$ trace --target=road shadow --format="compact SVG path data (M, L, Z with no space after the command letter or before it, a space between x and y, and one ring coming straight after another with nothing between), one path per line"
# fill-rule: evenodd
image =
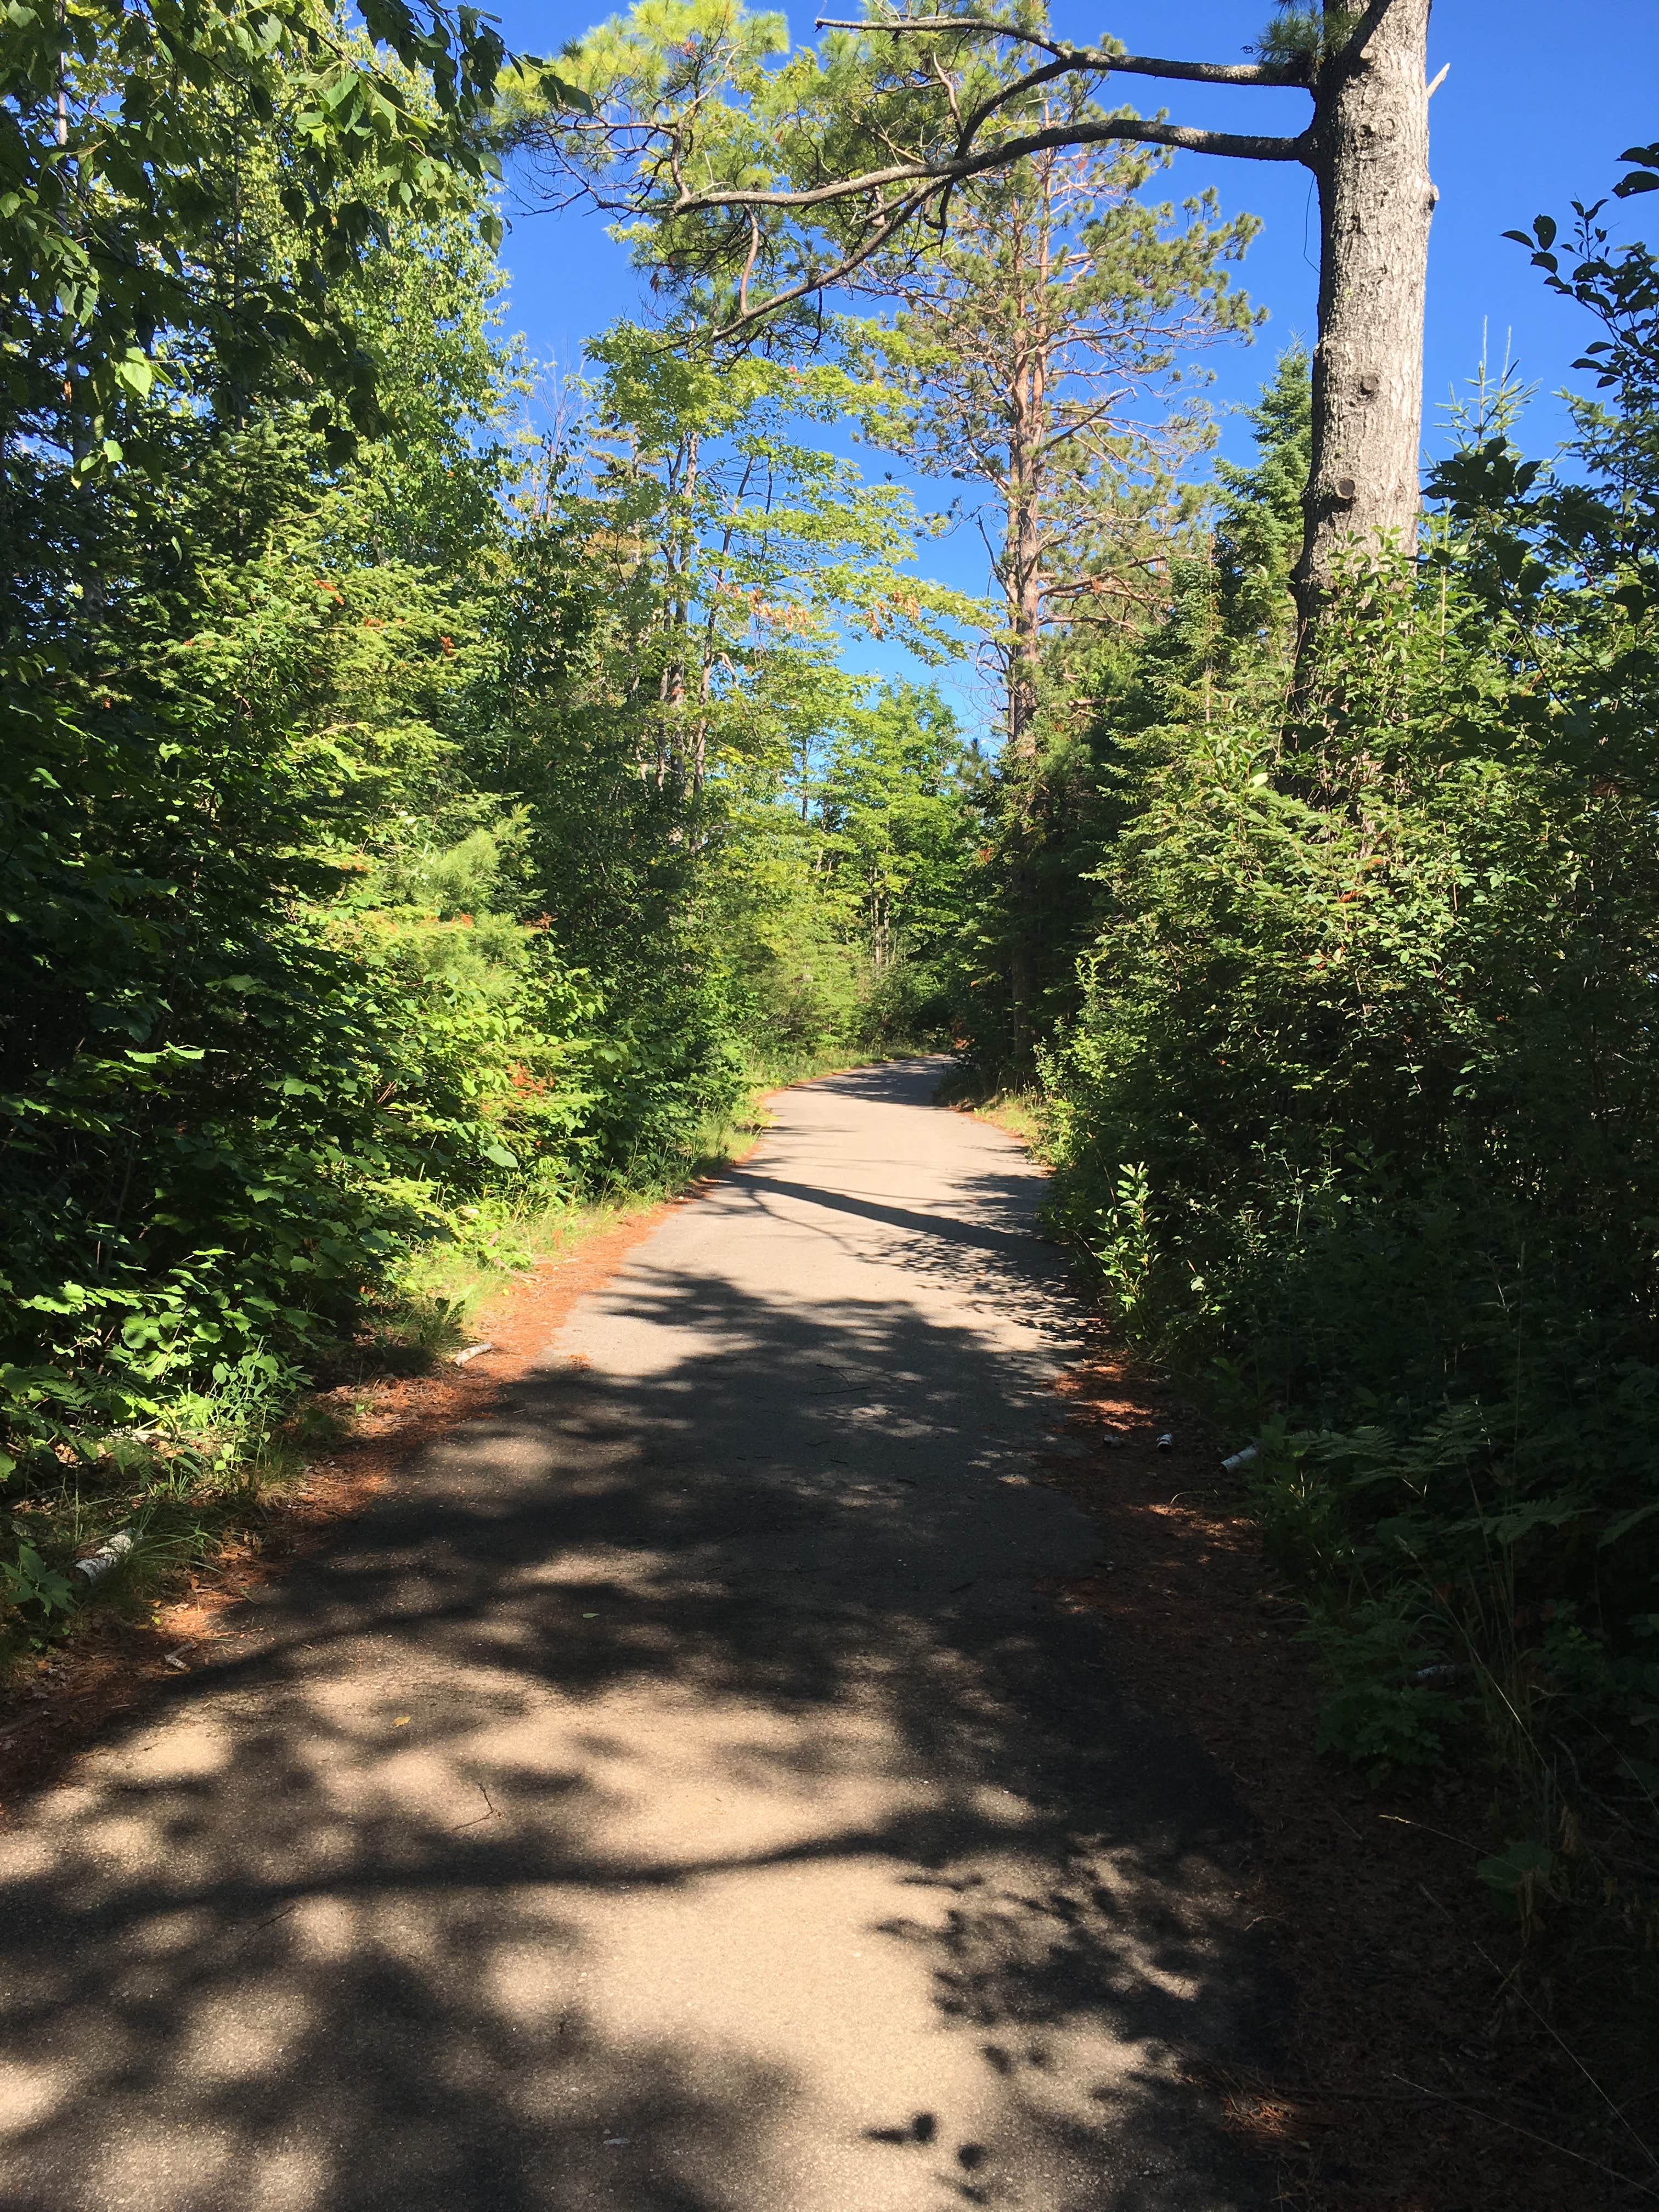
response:
M915 1105L933 1104L942 1083L957 1064L953 1054L938 1054L869 1065L815 1079L810 1088L869 1103Z
M994 1386L970 1300L945 1325L921 1304L784 1306L663 1267L607 1295L648 1320L671 1307L689 1352L634 1377L555 1365L507 1389L494 1413L448 1437L363 1520L244 1609L234 1642L25 1817L8 1842L0 2087L10 2212L267 2206L303 2212L886 2212L969 2203L1042 2212L1224 2212L1272 2201L1185 2077L1196 2062L1264 2053L1275 1993L1237 1905L1241 1823L1224 1777L1124 1699L1091 1623L1036 1595L1035 1576L1093 1556L1088 1524L1029 1476L1034 1408L1047 1399L1054 1341L1076 1325L1046 1261L999 1241L1025 1198L970 1177L955 1226L893 1208L851 1219L900 1236L908 1267L943 1269L1026 1317L1027 1352L999 1337ZM845 2090L840 2045L892 2033L890 2087ZM914 1103L915 1070L834 1078L856 1092ZM755 1173L730 1202L765 1204L793 1180ZM846 1208L805 1194L838 1236Z

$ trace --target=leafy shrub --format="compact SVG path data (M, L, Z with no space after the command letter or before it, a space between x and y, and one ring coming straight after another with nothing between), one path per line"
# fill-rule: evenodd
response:
M1583 402L1571 465L1553 473L1514 450L1508 398L1489 392L1434 485L1442 506L1419 560L1354 563L1320 628L1291 710L1213 621L1157 641L1156 676L1121 682L1107 708L1125 814L1098 876L1103 911L1081 1011L1047 1060L1060 1169L1054 1206L1146 1344L1197 1374L1226 1363L1223 1395L1262 1440L1253 1480L1271 1544L1304 1588L1329 1692L1324 1740L1370 1765L1420 1763L1474 1719L1517 1773L1547 1769L1565 1736L1611 1791L1652 1769L1659 1741L1644 1641L1659 1567L1659 788L1650 736L1659 703L1659 485L1654 479L1655 287L1645 247L1613 257L1588 211L1574 288L1608 328L1594 365L1618 407ZM1188 712L1200 665L1217 677L1207 718Z

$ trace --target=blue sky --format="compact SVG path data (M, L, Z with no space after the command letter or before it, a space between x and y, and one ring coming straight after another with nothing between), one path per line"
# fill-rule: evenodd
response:
M1566 427L1553 393L1590 332L1580 311L1544 289L1522 250L1501 236L1544 210L1565 218L1572 198L1596 198L1609 187L1622 149L1659 136L1659 0L1596 0L1573 10L1540 0L1438 0L1431 27L1430 72L1450 66L1431 106L1431 168L1441 195L1431 237L1425 365L1425 448L1435 451L1449 386L1470 375L1481 353L1484 325L1494 360L1508 343L1525 376L1545 387L1521 435L1532 451L1551 448ZM1214 183L1228 213L1248 208L1265 222L1237 279L1271 316L1255 344L1212 354L1218 405L1248 404L1292 335L1313 336L1317 226L1308 175L1297 167L1181 156L1158 190L1174 198ZM640 282L597 220L532 212L509 191L509 319L540 358L575 367L584 342L618 316L639 311ZM1186 58L1237 60L1272 12L1270 0L1128 0L1098 16L1068 0L1051 0L1056 29L1082 42L1109 31L1132 50ZM1297 131L1307 116L1306 96L1279 91L1123 82L1125 97L1195 123ZM516 50L551 55L598 18L580 0L497 0L503 35ZM969 590L984 588L984 556L975 533L965 528L926 549L929 572ZM1221 451L1248 458L1249 425L1223 412ZM977 690L964 672L946 684L972 720ZM811 40L811 9L790 9L794 36ZM1652 199L1614 205L1626 222L1650 213ZM916 483L923 504L945 505L944 489ZM890 665L866 646L859 665Z

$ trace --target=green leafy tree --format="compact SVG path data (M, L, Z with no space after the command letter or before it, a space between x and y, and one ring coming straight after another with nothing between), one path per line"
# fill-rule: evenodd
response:
M497 276L477 223L489 207L463 167L411 214L387 185L380 229L330 294L331 324L370 375L383 425L404 418L346 464L282 368L262 392L216 324L175 320L149 335L167 379L125 385L124 453L90 470L65 427L9 447L9 646L0 799L9 999L0 1033L8 1289L4 1355L18 1370L148 1398L265 1340L292 1348L349 1319L402 1238L429 1224L446 1194L476 1185L542 1141L512 1067L540 1063L582 1019L580 998L542 945L505 945L494 977L453 957L413 918L384 924L349 896L398 837L398 817L466 816L459 760L487 652L481 635L503 460L496 415L512 368L489 327ZM219 298L257 242L279 283L303 261L309 234L283 198L305 165L281 130L239 149L244 223L197 238L189 283ZM176 94L212 111L223 91L209 58ZM568 1127L571 1085L550 1083L541 1133ZM112 182L96 201L106 240L130 215ZM135 51L125 114L140 117L147 49ZM6 1389L9 1414L46 1384ZM351 381L325 396L349 410ZM142 225L122 234L142 260Z
M864 409L866 398L854 379L826 365L806 369L749 357L721 367L676 356L647 332L623 325L598 343L590 479L596 504L576 512L583 539L614 545L614 583L634 611L630 688L648 772L702 793L711 761L778 752L788 691L777 689L782 670L794 669L809 685L843 624L875 637L894 637L931 656L955 648L957 623L977 611L973 603L910 572L918 526L909 495L891 484L867 484L852 465L803 440L802 431Z
M844 372L749 359L720 369L673 354L648 333L624 325L598 345L587 407L523 489L526 526L514 544L495 712L472 756L480 785L527 809L518 893L569 966L590 976L605 1006L605 1156L617 1165L663 1158L740 1089L743 1051L780 1033L801 1048L854 1030L861 977L787 793L793 765L842 723L850 690L837 661L844 636L897 635L926 654L947 652L979 605L915 574L915 521L907 496L890 485L868 485L809 435L865 398Z
M810 732L796 723L797 745L782 778L753 785L732 815L720 889L721 928L738 977L747 1031L763 1050L781 1039L802 1053L898 1048L948 1037L951 1025L951 984L961 936L977 824L970 787L978 756L960 740L953 717L933 688L893 682L873 687L842 677Z
M163 0L19 0L0 27L0 294L3 353L0 435L46 443L70 454L78 470L118 459L121 424L157 382L186 391L181 353L244 410L263 396L304 397L336 437L374 423L377 398L343 280L395 224L438 221L457 205L471 205L494 164L482 131L507 53L493 28L471 10L412 9L401 0L370 0L364 40L323 0L190 9ZM287 250L274 253L259 216L259 181L275 149ZM554 100L576 96L539 64L520 66Z
M835 895L848 902L872 967L879 971L907 956L933 964L949 956L960 923L975 823L966 803L965 781L976 757L963 746L954 718L935 690L906 684L883 687L871 703L850 706L830 746L817 790L816 823L824 842L824 870Z

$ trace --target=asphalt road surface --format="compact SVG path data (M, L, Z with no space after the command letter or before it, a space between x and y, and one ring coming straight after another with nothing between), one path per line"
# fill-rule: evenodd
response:
M1065 1613L1033 1585L1098 1560L1098 1533L1039 1473L1063 1441L1053 1380L1080 1348L1061 1255L1034 1233L1041 1176L1000 1132L929 1103L940 1063L915 1060L798 1088L750 1161L664 1221L489 1417L455 1431L368 1514L246 1608L206 1664L110 1737L0 1839L0 2205L23 2212L1242 2212L1271 2202L1271 2184L1229 2147L1192 2064L1251 2051L1270 2013L1227 1871L1239 1820L1224 1783L1195 1751L1125 1704L1089 1619Z

